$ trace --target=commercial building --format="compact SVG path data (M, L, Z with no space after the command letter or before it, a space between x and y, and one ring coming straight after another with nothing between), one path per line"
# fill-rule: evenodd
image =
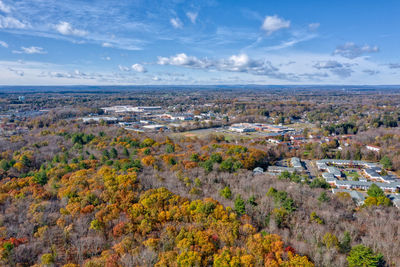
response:
M102 110L106 113L124 113L135 112L139 113L148 112L161 111L163 107L159 106L141 106L135 107L127 105L128 106L114 106L102 108Z
M109 123L114 123L118 122L118 118L114 117L98 116L94 117L86 117L80 118L84 123L97 122L103 121Z
M164 125L154 124L150 125L146 125L142 126L142 128L147 130L158 131L167 129L168 128Z
M253 127L248 124L234 124L230 126L229 130L232 131L241 133L250 132L254 132L256 131L255 127Z

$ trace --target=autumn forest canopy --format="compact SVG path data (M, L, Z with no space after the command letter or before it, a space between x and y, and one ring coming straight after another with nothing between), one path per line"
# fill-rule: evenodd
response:
M397 266L400 261L399 247L400 212L386 192L375 185L367 191L365 203L360 205L346 192L332 193L332 186L319 176L313 178L314 173L283 172L277 176L266 172L268 167L286 163L294 156L308 163L318 159L365 160L381 164L387 172L397 174L400 169L400 133L398 129L400 96L387 93L377 94L367 91L353 92L300 90L296 93L275 89L271 91L182 91L178 93L164 89L156 92L70 93L24 93L24 99L13 93L0 94L1 127L0 140L0 258L2 266L308 266ZM86 123L79 118L90 116L109 116L100 108L113 105L160 106L169 114L212 114L210 118L171 123L171 127L149 131L131 126L153 120L143 115L120 114L117 118L127 124L112 123L103 119ZM261 122L290 127L302 125L301 136L313 135L328 141L295 143L288 134L271 137L231 133L224 129L237 122ZM381 148L378 154L365 148L366 144ZM343 146L341 135L352 136L347 146Z

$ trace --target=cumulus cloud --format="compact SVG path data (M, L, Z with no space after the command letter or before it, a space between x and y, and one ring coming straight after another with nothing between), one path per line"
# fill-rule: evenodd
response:
M313 31L317 30L320 26L320 23L310 23L308 26L309 30Z
M335 55L340 55L347 58L352 59L359 57L365 54L379 52L379 47L377 46L372 46L368 45L360 46L352 42L349 42L343 45L337 46L336 50L332 53Z
M245 54L241 54L237 55L233 55L226 60L222 60L217 64L217 68L221 70L236 72L246 72L258 75L268 75L274 72L278 71L278 69L272 66L271 62L267 61L255 60L251 59Z
M274 15L272 16L266 16L264 20L263 24L261 28L266 31L268 35L272 34L272 33L277 31L281 29L288 28L290 27L290 21L284 19L277 16L278 15Z
M193 24L195 24L198 16L198 13L196 12L187 12L186 14L187 16Z
M183 26L183 25L182 21L178 18L171 18L170 21L171 24L174 28L179 29L177 28L182 28Z
M25 28L28 26L26 24L15 18L8 16L4 16L0 15L0 29L4 28L8 28L21 29Z
M60 33L64 35L69 35L80 36L80 37L84 36L88 34L86 31L77 29L73 27L70 23L63 21L60 22L60 23L55 26L56 30Z
M158 57L158 64L161 65L169 65L180 66L196 68L206 68L212 63L209 63L207 59L205 59L201 60L193 56L188 56L184 53L181 53L174 56L168 57Z
M158 65L168 65L179 66L198 69L211 70L246 73L256 75L267 76L271 78L286 80L295 80L297 79L296 75L289 73L281 73L277 67L273 66L271 62L266 60L258 60L252 59L246 54L233 55L225 59L216 59L214 60L206 58L200 59L193 56L188 56L184 53L169 57L158 57Z
M131 67L120 65L118 66L119 70L123 72L128 72L133 71L142 73L146 73L147 71L147 69L141 64L135 63L137 64L133 64Z
M44 48L40 47L33 46L29 47L21 47L21 50L16 50L12 51L13 53L18 54L46 54L47 52L42 49Z
M3 48L8 48L8 44L6 42L2 41L0 41L0 46L5 47Z
M342 78L346 78L351 76L351 75L354 71L350 68L352 64L345 63L347 64L343 64L339 62L333 60L329 60L327 61L320 61L313 65L313 67L319 70L324 70L322 69L328 70L334 74Z
M140 64L139 64L134 64L131 66L132 70L133 70L137 72L144 73L148 71L144 68L144 66Z
M10 13L11 11L11 7L5 4L4 3L4 2L0 0L0 11L6 13Z

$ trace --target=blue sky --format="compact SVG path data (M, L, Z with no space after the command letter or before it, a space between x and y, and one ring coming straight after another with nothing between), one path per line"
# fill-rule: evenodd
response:
M367 0L338 1L296 0L232 1L205 0L201 1L81 0L0 0L0 85L92 85L201 84L400 84L400 21L398 17L400 1L390 0L382 2Z

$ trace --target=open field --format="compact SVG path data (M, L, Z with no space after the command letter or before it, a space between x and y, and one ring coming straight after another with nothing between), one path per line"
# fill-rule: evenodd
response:
M243 133L238 133L232 132L226 129L218 128L210 128L208 129L204 129L182 132L169 134L172 138L187 137L196 137L201 139L206 138L210 135L214 134L215 135L224 135L225 139L229 141L233 140L242 139L249 139L266 137L266 135L262 133L257 132Z

